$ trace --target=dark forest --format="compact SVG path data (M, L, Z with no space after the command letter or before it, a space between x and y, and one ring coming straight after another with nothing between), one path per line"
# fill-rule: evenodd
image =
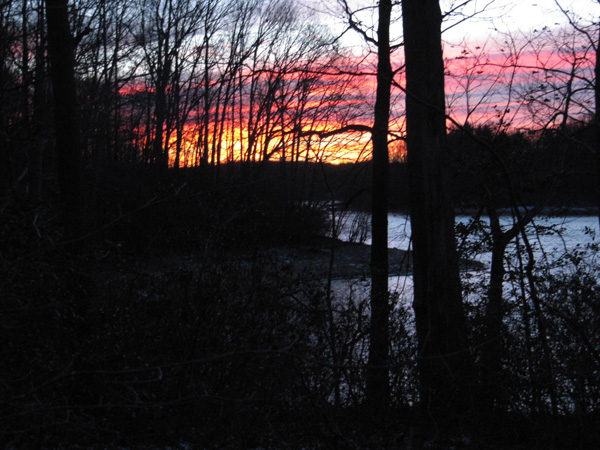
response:
M600 441L600 288L597 228L586 228L587 240L557 252L541 245L543 235L567 242L565 227L544 225L544 219L600 215L600 89L596 81L599 26L563 9L568 25L505 40L500 61L488 48L464 45L458 57L448 57L443 25L476 19L465 12L469 4L431 0L382 0L361 5L341 0L328 9L285 0L127 0L0 0L0 443L7 449L215 449L595 449ZM406 216L410 239L406 249L390 246L389 216ZM360 55L345 45L344 36L353 33L366 49ZM409 292L400 292L391 280L404 279ZM345 27L328 26L333 13Z

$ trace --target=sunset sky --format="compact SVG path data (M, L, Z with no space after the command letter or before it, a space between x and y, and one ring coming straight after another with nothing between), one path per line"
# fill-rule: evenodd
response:
M572 83L582 91L574 98L568 114L581 118L588 112L586 102L590 92L585 80L594 78L590 57L578 62L576 56L558 52L554 39L561 39L561 30L570 30L567 19L554 0L544 0L519 2L512 0L473 0L444 22L443 46L446 63L446 85L448 124L488 125L504 129L538 129L559 124L564 107L565 90L569 80L568 76L575 67L579 78ZM320 0L304 0L303 4L309 8L307 18L319 18L330 30L332 36L342 36L340 44L353 55L357 65L347 70L372 74L356 78L354 87L343 87L344 106L354 110L353 117L338 120L337 115L325 114L319 123L302 123L303 129L327 131L352 123L371 125L375 86L376 55L372 44L368 44L357 32L345 31L344 13L337 3ZM331 162L348 162L370 157L370 135L365 132L352 132L323 139L307 138L306 156ZM595 0L559 0L563 9L573 14L578 23L587 25L600 15L600 7ZM356 18L370 36L375 37L377 18L374 0L348 0L350 8L358 12ZM404 93L399 89L393 89L390 125L392 137L404 136ZM241 122L222 134L223 146L238 154L250 139L245 125ZM321 88L312 91L311 98L305 106L310 110L325 110L322 98L336 90L339 76L324 75ZM278 159L280 151L287 151L283 131L281 136L267 140L265 154L274 151L272 159ZM395 22L392 26L392 40L397 44L402 40L401 9L398 4L394 9ZM396 68L403 64L403 52L400 46L392 57ZM194 130L185 146L191 153L197 140L197 134ZM441 0L442 11L447 11L458 0ZM395 81L403 86L403 76L400 71ZM287 107L294 108L293 100ZM224 149L221 158L227 157ZM184 158L181 163L191 163Z
M446 78L447 112L453 120L460 124L488 125L510 129L538 129L555 125L561 116L556 113L564 108L565 87L572 68L576 67L580 77L592 79L591 60L577 62L568 54L559 54L555 45L548 39L557 37L562 30L570 29L567 19L554 0L546 0L518 2L513 0L473 0L462 9L460 14L451 15L444 23L444 53L447 69ZM317 12L334 37L342 35L341 44L360 60L360 70L373 75L361 77L358 86L360 94L355 100L351 88L344 93L345 103L350 106L356 101L367 114L352 122L370 125L370 116L374 102L376 57L373 47L355 32L345 31L344 14L336 3L319 0L304 0L304 5ZM311 139L312 150L329 162L351 161L370 156L369 135L365 133L349 133L345 136L331 137L325 140ZM600 14L600 7L595 0L560 0L560 5L580 23L586 25L593 22ZM368 34L374 37L377 20L375 2L364 0L348 0L350 9L363 11L355 16L363 25ZM390 130L397 136L404 136L404 103L402 90L396 89L393 94ZM590 96L584 81L576 80L583 92L575 99L569 113L580 117L586 113L586 96ZM400 7L396 6L392 37L395 43L400 43L402 36ZM393 57L396 67L400 67L404 60L401 46ZM330 118L318 126L323 130L335 128L338 124ZM457 0L442 0L442 11L447 11ZM541 37L546 41L526 46L529 40ZM403 81L401 72L395 80L402 85ZM318 93L314 93L316 106L320 102ZM333 79L326 84L335 85Z
M465 39L471 42L485 41L490 35L497 31L529 31L545 27L557 27L564 26L567 22L564 15L557 6L557 2L563 9L588 22L597 21L600 14L600 3L595 0L472 0L462 10L462 17L471 17L444 32L444 39L451 42L459 42ZM304 4L324 15L328 24L338 31L344 29L343 15L335 3L321 0L302 0ZM368 0L348 0L350 7L358 9L376 3ZM440 4L443 12L448 11L452 5L463 3L456 0L441 0ZM376 22L376 15L370 11L360 16L366 24ZM362 46L362 41L355 36L348 34L346 42L356 46ZM461 16L456 15L445 22L446 28L459 21ZM395 6L396 18L400 19L400 6Z
M118 107L105 106L116 130L114 147L132 139L137 156L149 162L159 157L179 165L214 164L226 161L293 160L349 162L370 157L370 132L373 118L377 57L375 45L358 32L348 29L344 2L368 37L376 39L378 0L233 0L229 1L149 0L114 1L115 8L105 9L105 2L71 2L80 13L72 32L82 38L77 48L77 75L83 80L82 97L94 115L99 104L109 104L97 86L105 84L121 94ZM442 11L452 11L443 23L443 39L448 125L485 125L498 130L540 130L589 119L593 108L594 61L600 11L600 0L440 0ZM8 66L28 84L35 78L37 48L44 48L43 40L34 37L38 14L33 2L24 2L28 15L11 1L3 3L7 16L32 34L25 54L18 29L5 53L11 57ZM395 49L391 60L396 73L391 102L390 141L396 150L404 136L404 86L401 1L394 1L391 35ZM592 41L568 23L569 17L592 33ZM92 130L103 135L103 125ZM90 137L90 155L96 145Z
M504 123L511 123L516 127L547 126L543 119L537 125L532 118L532 104L522 101L529 96L542 96L544 93L531 93L531 86L540 80L545 83L536 72L541 67L552 68L554 94L560 95L558 83L567 81L559 72L569 72L575 63L566 56L558 56L557 46L550 42L526 47L525 42L533 36L538 37L545 31L557 34L564 30L571 30L564 12L560 10L559 6L580 24L587 25L598 21L600 6L596 0L543 0L533 1L497 0L474 0L461 10L462 14L451 16L444 24L444 54L448 68L446 83L448 113L461 124L468 119L476 119L480 123L498 122L501 118ZM322 13L335 33L341 34L346 28L342 11L331 3L318 0L307 0L306 4ZM365 9L355 16L373 36L375 30L376 12L372 7L376 2L348 0L349 7L354 10ZM343 36L343 43L357 55L364 55L373 50L356 32L348 31ZM401 39L401 25L400 6L395 6L396 23L392 26L392 36L397 44ZM587 77L593 77L591 66L592 61L588 58L587 62L580 62L578 69ZM555 98L546 97L541 109L560 108ZM453 4L460 3L455 0L441 0L442 11L447 11ZM403 51L399 49L394 57L397 66L402 65ZM518 88L507 94L509 81ZM374 58L370 58L370 69L374 70ZM397 120L397 127L402 128L402 120Z
M445 38L450 41L458 41L465 37L468 41L484 41L497 30L503 32L510 31L515 32L519 31L526 32L545 27L560 27L567 24L564 14L559 9L555 0L528 0L524 1L506 0L489 0L485 1L474 1L472 8L482 10L478 17L460 25L446 34ZM565 11L574 12L578 16L590 21L597 20L600 13L600 8L596 0L557 0ZM450 1L442 1L442 4L448 4Z
M340 0L300 0L308 9L293 10L299 3L267 0L248 10L248 21L234 28L234 20L242 20L233 4L222 3L227 20L214 25L219 31L208 44L203 43L201 10L193 10L187 15L198 14L197 34L191 33L181 47L165 53L183 68L176 78L171 73L166 82L172 117L161 126L171 164L196 165L201 155L212 162L264 159L308 159L312 161L349 162L370 157L370 135L365 128L372 125L377 57L374 46L354 31L346 31L344 11L340 10ZM577 121L589 116L593 58L590 45L575 35L554 0L523 1L505 0L472 0L445 20L443 39L445 63L448 124L488 125L501 130L538 129L559 125L564 116ZM117 50L127 62L119 68L127 81L120 84L120 92L129 98L129 123L124 128L135 133L136 147L146 152L159 141L151 94L156 93L156 71L158 66L156 43L149 39L143 52L134 46L128 54L125 48ZM404 91L396 86L393 90L390 125L392 146L397 150L404 135ZM368 36L376 38L377 13L375 0L346 0ZM559 0L565 11L573 11L575 20L584 26L599 20L600 8L596 0ZM391 32L393 44L402 44L401 3L396 2ZM399 45L392 57L394 69L403 66L403 49ZM174 104L187 114L178 118L184 124L177 135ZM463 0L441 0L442 10L446 11ZM99 65L95 62L86 66L92 80ZM334 136L331 131L350 127L354 131ZM404 87L403 71L398 70L395 82ZM146 109L136 108L137 102L146 99ZM330 44L338 36L341 50ZM256 42L256 52L247 51ZM91 53L82 51L83 61ZM168 26L162 33L174 33ZM183 1L166 3L189 5ZM89 47L93 48L94 42L90 36Z

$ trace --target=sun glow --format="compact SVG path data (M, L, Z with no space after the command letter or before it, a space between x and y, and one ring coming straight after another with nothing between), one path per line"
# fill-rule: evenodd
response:
M339 69L277 71L270 68L240 73L235 81L216 77L209 83L209 93L207 98L204 84L186 86L187 91L195 94L183 94L183 87L169 86L166 90L166 116L162 125L161 144L170 166L191 167L204 163L212 165L246 162L281 161L307 161L337 164L369 159L371 155L371 136L368 128L372 123L375 88L374 62L355 59L344 61ZM581 48L571 53L548 46L535 48L473 43L469 46L449 46L445 49L446 101L449 126L462 125L489 125L506 129L537 129L557 125L549 119L560 120L561 113L575 117L587 114L590 92L585 79L593 79L593 65L587 49ZM148 155L156 140L156 90L143 83L124 85L118 94L134 103L150 102L148 109L131 118L137 124L128 129L140 154ZM390 153L393 160L403 160L405 150L400 149L405 132L404 109L403 72L398 69L395 78L390 124ZM396 68L403 67L402 55L398 52L393 63ZM567 89L571 89L571 101L566 105Z
M225 131L216 139L212 136L208 137L206 152L201 133L194 125L187 125L181 136L171 135L168 142L169 166L189 167L198 166L203 158L210 165L230 163L249 162L256 162L261 160L297 162L301 161L312 162L325 162L331 164L353 163L370 158L371 146L370 132L353 131L334 133L338 128L303 130L299 133L285 133L283 138L281 134L271 137L266 144L263 137L253 152L248 146L247 139L243 138L245 132L240 128ZM332 134L331 136L320 138L319 134Z
M200 101L183 116L164 121L161 141L170 166L191 167L205 163L211 165L228 163L272 161L306 161L336 164L360 161L370 157L370 133L372 92L375 86L371 77L360 79L346 75L317 75L301 72L294 77L285 73L274 82L272 73L266 72L233 91L223 100L221 91L217 91L207 102ZM156 138L156 122L150 117L149 128L139 127L133 129L145 134L143 147L152 147ZM145 91L143 87L122 89L122 96L141 96ZM174 90L169 87L166 94L170 95Z

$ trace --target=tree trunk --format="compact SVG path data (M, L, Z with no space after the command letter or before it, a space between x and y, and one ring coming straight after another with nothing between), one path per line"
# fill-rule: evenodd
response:
M503 391L500 386L500 372L502 347L501 338L504 305L503 296L503 284L505 272L504 265L504 259L506 248L511 239L518 233L516 226L511 230L511 235L502 232L498 215L495 207L488 207L492 237L492 252L490 272L490 282L488 290L488 297L485 312L484 333L484 344L482 348L482 397L481 402L488 411L492 411L496 402L500 408L504 398Z
M596 44L595 79L594 87L595 101L595 111L594 115L595 129L595 149L596 165L597 195L598 218L600 224L600 25L599 23L598 36L598 40Z
M407 151L414 266L414 304L418 343L418 361L420 381L420 406L425 419L442 423L470 409L470 382L473 366L468 346L454 231L454 212L446 187L445 159L446 139L444 81L444 69L441 44L441 11L437 0L405 0L402 2L406 66Z
M80 167L81 151L79 147L79 130L77 97L76 92L74 62L74 40L71 34L68 19L67 0L46 0L46 11L48 35L48 47L51 63L51 74L55 109L54 114L56 137L56 148L59 186L62 205L66 240L72 239L81 235L82 229L81 221L80 176Z
M42 6L37 12L38 16L37 30L38 40L35 51L35 67L34 82L33 103L32 132L36 137L36 143L31 147L29 155L29 199L32 203L36 203L40 201L42 197L43 177L42 177L44 150L49 140L47 126L47 112L48 108L47 101L47 91L45 53L45 41L46 41L44 20L45 16Z
M27 0L23 0L22 5L22 58L21 62L22 66L22 83L23 87L22 104L22 120L26 130L28 130L30 114L30 102L29 87L30 83L29 60L29 47L28 43L30 39L28 25L28 4Z
M153 159L155 163L160 170L166 170L168 167L168 149L166 152L164 148L168 148L168 143L164 140L167 105L166 96L166 92L170 75L169 57L166 51L168 47L165 43L165 49L162 53L162 67L159 68L157 75L155 106L155 121L156 125L155 136L153 142ZM160 52L159 57L160 60Z
M486 208L488 212L492 237L492 253L490 273L490 282L488 290L488 301L486 306L484 327L485 333L484 344L481 349L482 361L482 390L479 403L489 411L496 409L502 410L506 403L506 399L501 385L502 375L501 371L502 363L502 326L505 308L503 296L503 285L505 272L504 265L504 260L506 249L509 243L518 236L542 209L540 206L528 210L524 216L518 215L516 222L510 229L503 231L500 224L500 219L496 207L492 205Z
M374 125L372 134L373 146L372 165L372 236L371 259L371 319L369 361L366 382L367 400L375 410L384 410L388 403L389 395L389 369L388 365L389 345L388 261L388 152L388 134L391 84L393 76L390 59L390 21L392 5L391 0L380 0L379 6L377 86Z

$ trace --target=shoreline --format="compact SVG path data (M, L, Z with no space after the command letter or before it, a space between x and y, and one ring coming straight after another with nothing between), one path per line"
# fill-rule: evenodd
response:
M337 239L333 241L329 238L317 239L318 244L290 247L279 247L269 249L267 253L275 259L283 268L287 268L296 274L311 272L317 274L322 274L325 279L330 275L332 279L370 279L370 264L371 246L366 244L345 242ZM389 277L410 275L412 271L412 258L409 251L395 248L388 248ZM474 270L481 270L486 266L481 262L460 260L461 271ZM333 265L331 261L333 251Z

